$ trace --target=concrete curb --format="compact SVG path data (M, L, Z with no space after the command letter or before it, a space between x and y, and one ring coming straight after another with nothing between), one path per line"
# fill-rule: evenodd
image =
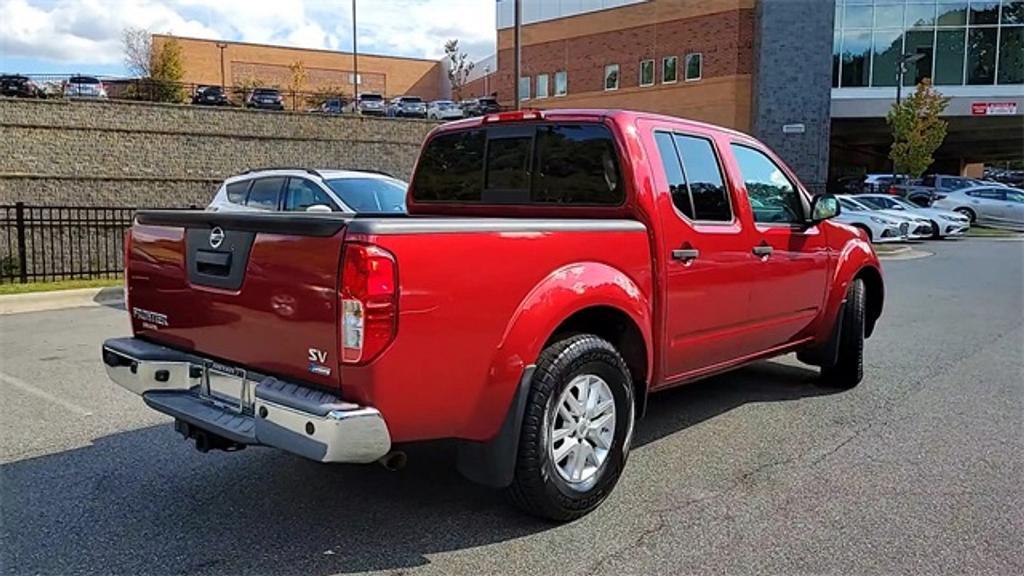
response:
M890 256L896 256L904 254L911 252L913 248L909 246L901 246L891 250L887 248L880 250L876 245L875 250L879 258Z
M0 315L7 315L41 311L58 310L72 308L115 305L123 303L124 290L120 285L111 287L77 289L7 295L0 296Z
M934 255L934 253L922 250L918 250L913 248L907 247L906 249L885 254L877 254L880 260L896 261L911 260L929 257Z

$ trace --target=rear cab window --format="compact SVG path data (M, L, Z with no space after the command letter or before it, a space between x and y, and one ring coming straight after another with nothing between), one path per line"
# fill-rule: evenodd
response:
M732 208L719 161L712 142L703 137L658 130L654 135L674 207L689 220L702 223L728 223L733 221Z
M490 205L540 205L619 206L625 202L625 192L613 135L607 126L598 123L546 122L487 127L439 134L430 140L422 153L412 187L412 197L416 202Z

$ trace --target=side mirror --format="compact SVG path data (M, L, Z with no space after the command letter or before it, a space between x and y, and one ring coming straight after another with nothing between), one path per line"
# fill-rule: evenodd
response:
M333 212L332 208L329 206L321 204L317 204L306 207L305 211L311 213L329 213Z
M828 194L824 194L814 198L811 207L811 216L810 223L813 224L832 218L840 214L840 205L838 200L834 195Z

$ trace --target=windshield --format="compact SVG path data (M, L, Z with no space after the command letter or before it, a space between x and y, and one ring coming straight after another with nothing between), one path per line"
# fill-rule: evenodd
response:
M407 103L416 104L424 102L421 98L417 97L405 97L401 98L401 103Z
M900 198L893 198L889 199L897 205L907 209L917 210L921 208L921 207L911 203L904 199Z
M453 102L449 101L437 101L433 103L437 107L441 109L447 109L451 108L454 104Z
M72 77L69 79L69 83L76 84L100 84L99 80L93 77L76 76L78 77Z
M256 95L278 95L278 91L275 89L257 89L252 92Z
M870 208L881 209L887 208L886 204L881 200L877 198L867 197L861 197L857 200L863 204Z
M334 179L325 181L329 188L335 192L344 203L358 213L404 213L406 209L405 199L407 186L404 182L398 180L386 178L347 178L343 179Z
M365 94L360 96L360 100L365 101L378 101L382 100L382 96L378 94Z
M863 211L863 207L845 198L839 198L840 204L843 210L856 211Z

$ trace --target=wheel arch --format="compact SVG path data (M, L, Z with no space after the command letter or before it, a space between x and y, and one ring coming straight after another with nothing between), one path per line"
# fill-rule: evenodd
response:
M462 438L485 437L486 441L464 441L460 443L458 467L467 478L490 486L501 487L511 483L521 425L534 367L542 351L559 337L573 333L588 332L609 340L623 356L630 370L639 414L645 405L648 385L653 364L652 335L652 309L649 291L623 271L604 263L581 262L564 266L544 278L523 300L509 321L478 394L475 411L463 429Z
M881 274L879 269L870 265L866 265L859 269L853 279L860 279L864 282L866 291L866 304L867 322L865 328L865 337L870 337L873 332L877 321L881 315L884 302L884 286Z

